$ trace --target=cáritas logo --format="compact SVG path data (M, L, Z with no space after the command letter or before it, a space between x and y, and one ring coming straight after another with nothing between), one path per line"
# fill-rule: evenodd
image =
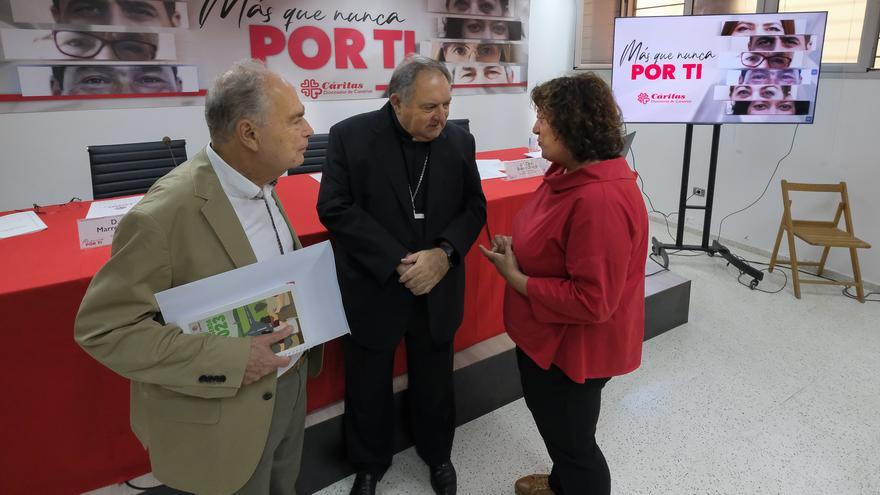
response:
M300 84L302 94L312 99L316 99L322 95L333 97L338 96L358 95L370 93L371 90L366 90L363 83L347 81L340 82L338 81L326 81L320 82L315 79L306 79Z
M300 84L301 92L303 95L312 99L317 99L323 92L323 91L318 83L315 79L306 79Z
M645 92L640 92L637 97L637 101L644 105L651 103L691 103L691 100L687 99L686 95L675 93L653 93L649 94Z

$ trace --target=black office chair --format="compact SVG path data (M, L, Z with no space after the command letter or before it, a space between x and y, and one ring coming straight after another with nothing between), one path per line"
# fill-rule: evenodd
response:
M469 125L469 119L449 119L448 118L447 123L452 123L459 126L463 128L467 131L470 132Z
M306 151L304 152L305 159L304 163L298 167L287 170L289 175L314 173L321 172L326 159L327 149L329 141L329 134L313 134L309 139Z
M162 141L125 144L88 146L88 150L90 162L93 194L94 199L99 199L145 193L153 184L158 179L180 164L187 160L185 140L171 140L166 138Z

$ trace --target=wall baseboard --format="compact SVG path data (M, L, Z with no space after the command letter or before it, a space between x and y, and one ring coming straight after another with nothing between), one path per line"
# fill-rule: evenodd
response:
M742 243L725 237L721 237L721 243L728 247L755 254L769 259L773 255L771 251ZM866 292L880 291L880 283L866 280L863 277L863 285ZM830 278L845 279L852 279L852 274L847 275L828 268L824 271ZM666 223L663 217L655 213L649 213L649 219L653 222L665 227ZM702 236L702 230L685 224L684 231L697 236ZM674 233L677 228L677 222L670 219L669 224L670 229ZM810 261L819 261L817 260L807 260Z

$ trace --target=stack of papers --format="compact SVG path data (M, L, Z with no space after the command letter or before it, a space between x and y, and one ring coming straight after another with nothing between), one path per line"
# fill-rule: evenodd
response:
M43 230L47 228L44 222L39 218L35 212L31 211L24 211L26 212L14 213L0 217L0 239L26 234Z

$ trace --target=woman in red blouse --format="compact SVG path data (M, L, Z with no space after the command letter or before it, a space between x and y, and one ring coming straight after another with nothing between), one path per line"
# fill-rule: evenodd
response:
M516 215L511 236L495 236L490 250L479 247L507 282L504 305L506 331L516 344L524 397L554 464L549 475L529 475L515 482L517 495L610 494L609 468L595 438L602 389L611 377L628 373L639 367L644 333L644 283L648 228L646 209L636 182L636 175L620 155L623 145L621 115L608 85L593 73L554 79L533 89L531 95L538 117L532 131L538 135L543 157L552 162L539 188Z

